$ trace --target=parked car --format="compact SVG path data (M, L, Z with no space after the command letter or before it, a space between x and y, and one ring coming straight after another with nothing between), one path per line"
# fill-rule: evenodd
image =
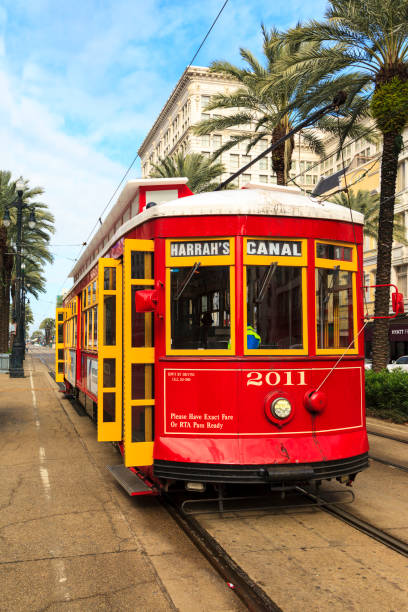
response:
M388 364L387 368L389 371L393 370L397 368L400 368L405 371L408 372L408 356L402 356L393 361L389 364Z

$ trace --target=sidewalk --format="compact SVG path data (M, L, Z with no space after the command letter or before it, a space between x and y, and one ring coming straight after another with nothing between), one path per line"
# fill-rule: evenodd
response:
M95 426L86 416L80 417L58 391L46 368L39 360L28 355L25 361L25 379L11 379L5 374L0 374L0 445L1 451L0 474L0 610L9 612L32 611L83 611L242 610L238 600L155 500L129 498L116 484L106 470L106 465L120 463L120 459L111 444L97 444Z

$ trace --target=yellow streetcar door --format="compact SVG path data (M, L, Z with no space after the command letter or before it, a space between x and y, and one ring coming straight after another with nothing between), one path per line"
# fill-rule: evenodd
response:
M154 288L154 241L148 240L125 239L123 264L124 268L123 283L124 298L123 303L124 309L123 346L124 362L123 375L124 452L125 466L147 466L153 464L153 450L154 428L153 414L154 408L154 345L153 312L142 313L135 310L135 292L141 290Z
M65 362L64 337L64 322L66 318L67 309L63 308L56 308L56 320L55 343L55 378L56 382L64 382L64 366Z
M122 265L120 260L109 258L100 258L98 266L98 398L98 441L122 441Z

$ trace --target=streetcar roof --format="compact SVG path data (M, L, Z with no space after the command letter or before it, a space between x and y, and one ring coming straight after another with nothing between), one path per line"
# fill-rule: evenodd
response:
M70 273L69 277L75 277L75 284L96 264L97 259L104 256L119 239L133 228L156 218L185 216L238 215L279 216L295 218L310 218L348 222L352 221L357 224L364 224L364 216L360 213L339 205L323 200L316 199L302 193L298 188L249 183L242 189L213 192L207 192L184 197L178 199L160 203L137 214L121 225L110 239L92 260L85 264L107 230L106 223L113 214L116 207L122 204L123 196L137 181L130 181L124 189L118 200L102 226L98 231ZM175 178L166 180L175 182Z

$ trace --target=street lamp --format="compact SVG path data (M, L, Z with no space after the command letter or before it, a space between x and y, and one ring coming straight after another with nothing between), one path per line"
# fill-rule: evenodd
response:
M30 213L28 225L32 230L35 226L35 220L34 207L28 205L23 202L23 194L25 185L21 177L16 183L17 199L7 206L3 218L3 224L6 228L10 226L11 222L9 209L13 207L17 208L17 229L16 252L16 289L15 294L16 300L16 320L17 326L10 359L10 377L24 377L23 363L25 346L24 341L24 324L22 308L22 270L21 253L22 231L22 215L23 209L30 208Z

